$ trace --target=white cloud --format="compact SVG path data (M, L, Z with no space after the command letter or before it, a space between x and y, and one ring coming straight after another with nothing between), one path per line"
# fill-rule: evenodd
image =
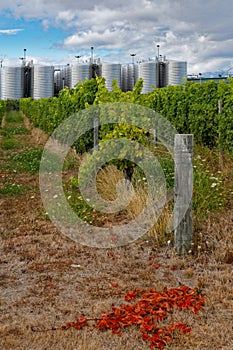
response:
M0 29L0 35L14 35L21 31L23 31L23 29Z

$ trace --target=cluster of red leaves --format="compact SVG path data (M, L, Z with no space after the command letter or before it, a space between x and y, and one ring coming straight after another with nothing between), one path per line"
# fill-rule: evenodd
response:
M191 310L195 314L204 307L204 298L199 294L197 289L192 289L186 286L184 286L177 288L164 288L163 293L152 289L145 291L141 289L137 289L129 292L125 295L125 300L131 304L123 304L119 307L113 307L111 312L101 314L101 318L92 319L82 316L74 322L70 322L61 328L65 330L71 327L78 329L78 330L88 326L88 321L95 321L93 328L103 331L109 329L111 329L114 334L120 334L121 330L132 325L136 325L140 330L142 335L142 339L150 342L150 348L156 348L162 350L167 343L172 341L172 333L176 328L184 333L190 332L191 328L181 322L173 324L167 327L159 326L159 322L167 318L168 313L172 313L174 308Z

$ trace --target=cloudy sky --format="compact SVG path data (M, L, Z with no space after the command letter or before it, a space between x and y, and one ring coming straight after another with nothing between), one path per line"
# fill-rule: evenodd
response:
M84 1L80 0L0 0L0 57L4 65L19 64L26 48L27 59L42 64L72 64L77 60L74 56L82 56L80 60L89 60L92 45L94 49L94 57L109 62L131 62L130 53L136 53L135 61L155 57L158 53L157 45L159 45L159 54L169 59L184 60L188 62L188 73L225 72L233 67L233 0L227 0L105 0L101 1L95 0Z

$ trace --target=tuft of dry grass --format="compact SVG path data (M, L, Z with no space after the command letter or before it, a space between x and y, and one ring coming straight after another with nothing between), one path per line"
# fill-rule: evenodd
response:
M96 178L96 186L97 190L101 197L105 199L105 200L112 201L116 200L118 194L117 193L117 184L121 183L124 179L123 172L117 169L117 167L113 165L108 165L99 171Z
M115 165L110 165L100 170L97 176L96 182L96 186L99 193L105 200L111 201L115 201L118 195L117 190L117 186L122 185L121 190L125 192L125 196L129 195L128 194L129 188L127 190L127 184L124 185L125 180L124 179L123 172L118 170ZM154 206L151 199L148 196L148 191L147 184L143 180L136 178L133 182L134 189L133 190L133 198L129 202L125 209L124 213L126 217L129 221L135 219L140 215L147 204L151 208L151 212L148 213L148 220L154 216ZM158 216L157 220L147 233L147 237L157 244L165 244L170 237L170 231L172 231L172 215L173 205L170 201L164 205L164 206Z

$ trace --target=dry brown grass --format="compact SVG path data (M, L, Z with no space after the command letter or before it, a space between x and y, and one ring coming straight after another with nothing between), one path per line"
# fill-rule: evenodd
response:
M98 174L96 184L97 182L97 189L101 196L108 201L112 201L116 200L117 196L117 184L120 184L124 186L124 179L122 171L120 171L113 165L109 165L100 171ZM169 222L171 227L173 205L171 202L171 198L169 198L169 202L165 204L159 216L157 222L153 226L148 232L147 237L153 241L157 244L165 244L170 237L168 230ZM140 215L144 208L148 199L148 193L147 186L144 181L137 182L137 178L134 182L134 194L132 199L129 203L124 212L125 216L128 220L134 219ZM127 195L127 190L123 188L124 191ZM153 205L150 206L153 208Z
M215 215L199 226L199 231L195 233L195 238L200 248L194 253L184 257L177 256L173 249L160 247L152 240L146 237L130 245L113 249L98 249L82 246L63 236L45 215L38 187L38 179L36 175L28 175L23 173L5 172L0 174L2 180L6 176L11 176L15 182L25 184L32 181L37 187L23 195L0 198L1 209L0 214L0 282L1 292L0 315L1 319L0 332L0 350L46 350L50 349L63 350L148 350L150 345L143 341L137 328L126 329L121 336L114 335L109 331L104 333L71 330L63 331L50 331L50 327L59 327L83 314L89 317L98 317L102 311L110 311L113 303L117 306L124 302L118 292L125 292L137 288L151 288L162 290L164 286L175 287L182 285L197 286L206 298L205 308L198 316L183 312L174 312L173 321L182 320L192 326L192 332L187 335L175 333L173 343L164 348L174 350L229 350L233 349L232 328L233 311L232 266L233 262L232 257L233 248L232 235L233 219L232 202L224 212ZM153 262L159 265L158 270L149 264L153 255ZM3 152L2 163L8 153ZM119 288L112 287L117 283Z
M1 220L10 216L11 220L2 220L1 241L1 336L0 344L1 349L88 349L149 349L148 344L142 342L137 328L125 330L121 337L113 335L109 332L104 333L69 330L65 331L55 331L35 332L31 331L32 326L41 329L61 326L67 322L74 320L83 313L88 317L98 317L102 311L110 311L113 303L117 305L124 302L116 292L120 289L125 292L139 287L161 289L165 286L173 287L185 284L191 287L198 286L206 297L207 301L205 308L198 317L188 314L175 312L174 318L183 320L192 326L192 332L188 335L184 336L177 333L173 343L167 349L232 349L231 321L232 317L232 266L217 246L210 251L202 251L196 256L178 257L172 249L159 248L144 240L124 247L113 249L93 249L75 244L61 235L42 214L39 194L31 200L31 193L25 198L28 204L23 206L20 198L15 198L15 206L12 208L12 200L8 199L3 205ZM227 213L216 222L215 230L226 232L226 224L233 216ZM154 262L159 264L159 269L154 269L149 263L151 255L154 255ZM118 283L121 288L113 288L112 283ZM75 268L72 264L81 265Z
M117 184L124 181L124 177L122 171L118 170L116 166L112 165L109 165L98 172L96 180L96 186L99 193L103 198L109 201L114 201L117 197Z

